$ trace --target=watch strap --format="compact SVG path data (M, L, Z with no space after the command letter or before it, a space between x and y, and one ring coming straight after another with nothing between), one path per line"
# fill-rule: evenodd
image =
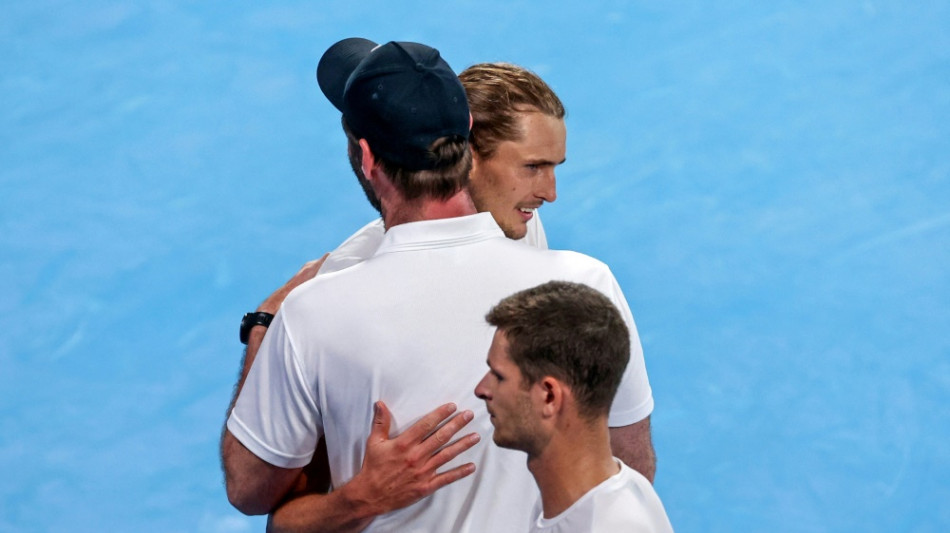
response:
M268 328L274 317L273 314L259 311L254 312L246 313L242 319L240 329L240 343L247 345L249 338L251 329L255 326L260 325Z

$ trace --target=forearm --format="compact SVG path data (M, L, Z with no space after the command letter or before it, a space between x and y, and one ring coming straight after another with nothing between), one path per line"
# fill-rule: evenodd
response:
M643 450L635 454L631 454L622 452L616 456L630 467L640 473L652 483L654 482L656 473L656 456L654 448L650 445L647 450Z
M612 453L630 467L636 470L653 483L656 471L656 456L651 437L650 416L629 426L610 428L610 434Z
M254 326L250 331L247 345L245 351L239 376L234 388L231 401L228 410L229 415L234 406L255 358L263 341L267 328L263 326Z
M284 468L269 464L256 456L229 432L226 430L222 439L221 451L225 482L225 486L230 503L244 514L253 515L266 514L273 511L295 485L301 473L301 468Z
M354 499L345 485L339 490L327 494L311 493L295 497L285 502L268 517L267 533L321 533L325 532L354 533L364 530L377 515L367 504Z

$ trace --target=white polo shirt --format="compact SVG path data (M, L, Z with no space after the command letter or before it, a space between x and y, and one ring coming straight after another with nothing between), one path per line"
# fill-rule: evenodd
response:
M614 533L618 532L631 533L673 533L672 527L659 497L648 480L638 472L630 468L615 458L620 467L620 471L590 490L559 515L551 518L544 518L540 502L536 505L535 514L536 518L531 529L531 533Z
M473 389L487 370L486 358L494 330L483 319L491 307L510 294L556 279L584 283L606 294L618 308L631 330L631 358L610 415L611 426L625 426L641 420L652 412L653 400L632 315L614 277L602 262L575 252L542 250L507 239L488 213L462 217L401 224L390 229L372 258L344 270L317 276L291 292L269 328L227 425L232 434L257 456L277 466L292 468L309 464L318 438L325 435L334 486L342 486L360 470L376 401L383 400L393 413L392 433L396 435L437 406L451 401L476 415L465 431L478 431L483 441L446 465L445 469L473 461L477 472L408 507L376 518L367 531L523 532L529 524L537 490L521 452L503 449L491 443L492 428L483 402L475 397Z

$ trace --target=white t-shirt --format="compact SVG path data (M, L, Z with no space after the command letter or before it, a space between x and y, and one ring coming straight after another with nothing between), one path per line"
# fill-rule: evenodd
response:
M279 467L294 468L309 464L318 438L325 435L334 487L344 485L361 469L376 400L384 400L393 415L392 435L398 434L434 408L450 401L476 414L465 430L479 432L483 441L446 465L443 470L473 461L477 472L406 508L376 518L366 531L519 532L529 523L537 490L521 452L500 448L491 442L492 427L483 401L476 398L473 389L487 370L486 358L494 330L483 319L491 307L510 294L555 279L584 283L606 294L618 308L631 330L631 358L610 414L609 424L620 427L640 421L652 412L653 400L633 319L616 281L604 263L575 252L542 250L507 239L488 212L471 216L402 224L389 229L373 258L340 271L317 276L291 292L271 324L227 424L231 433L258 457Z
M535 520L531 528L531 533L672 533L673 530L664 508L654 488L646 478L617 459L621 470L589 491L566 510L553 518L544 518L540 502L535 505Z
M329 256L319 270L318 275L338 271L366 260L374 254L381 244L386 229L380 217L364 226L340 244ZM526 235L517 241L542 249L547 249L548 245L545 232L537 210L528 222Z

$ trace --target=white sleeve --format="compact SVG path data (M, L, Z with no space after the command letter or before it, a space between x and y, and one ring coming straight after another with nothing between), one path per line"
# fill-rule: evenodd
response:
M375 254L383 240L385 229L382 219L377 219L364 226L340 244L330 255L318 271L318 275L339 271L364 261Z
M622 427L641 421L651 414L654 406L652 391L647 374L641 343L633 317L626 300L615 278L611 275L611 286L609 292L604 292L617 307L627 324L630 334L630 358L621 383L612 405L608 421L609 427Z
M278 312L268 329L227 423L228 430L249 450L264 461L283 468L296 468L306 466L311 460L317 441L323 433L321 415L308 381L301 371L291 337L287 331L282 312Z

